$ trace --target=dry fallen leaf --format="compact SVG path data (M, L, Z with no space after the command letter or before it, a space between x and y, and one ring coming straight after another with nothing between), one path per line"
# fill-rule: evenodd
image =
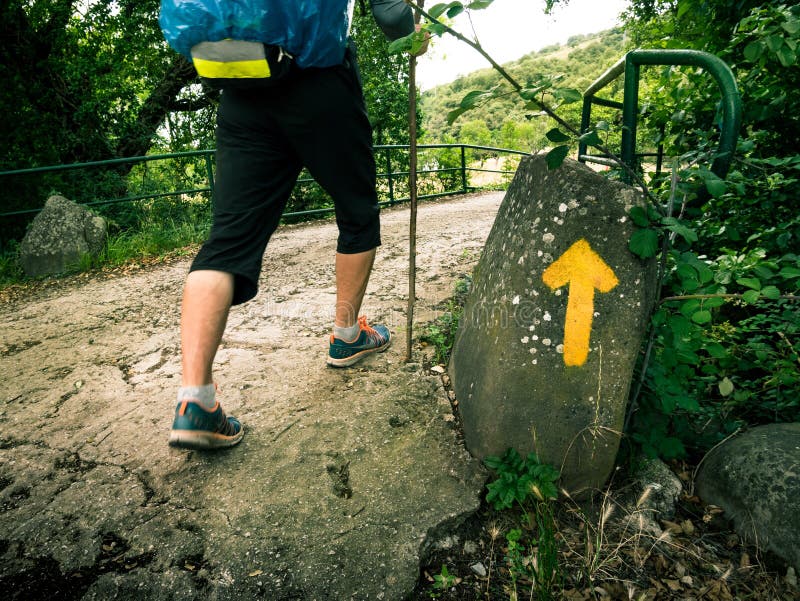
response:
M675 592L680 591L682 588L681 583L677 580L669 579L665 579L663 582L666 584L669 589Z

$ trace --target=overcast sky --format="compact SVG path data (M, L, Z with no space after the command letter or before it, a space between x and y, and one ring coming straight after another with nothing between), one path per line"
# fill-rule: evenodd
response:
M482 47L500 64L514 60L526 54L550 45L566 42L569 37L579 34L595 33L613 27L618 21L618 15L627 5L626 0L569 0L566 6L557 6L549 17L543 13L544 0L496 0L488 8L472 12L472 23ZM434 46L419 60L417 72L417 86L423 90L452 81L461 75L490 66L475 50L446 33L442 38L438 38ZM467 37L473 38L469 21L463 13L455 19L454 28ZM429 0L427 6L435 3Z

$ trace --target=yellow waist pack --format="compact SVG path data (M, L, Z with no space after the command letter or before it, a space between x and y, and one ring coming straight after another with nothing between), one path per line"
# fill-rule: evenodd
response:
M198 74L206 84L215 89L222 89L227 87L246 88L268 87L285 78L295 69L293 57L280 47L257 42L225 39L215 42L201 42L191 48L192 61Z

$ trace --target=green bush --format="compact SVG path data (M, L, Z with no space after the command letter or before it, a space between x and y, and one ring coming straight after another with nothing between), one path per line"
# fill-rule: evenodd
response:
M742 92L744 121L732 170L724 180L709 171L719 134L719 97L715 86L708 86L708 75L691 69L664 68L644 78L642 96L646 98L640 130L643 144L663 143L669 155L680 156L675 187L663 178L652 183L657 202L649 211L635 210L630 216L640 228L631 239L630 249L641 257L659 256L663 273L660 303L652 319L650 338L634 391L628 431L631 441L652 456L697 458L736 429L765 423L800 421L800 345L796 342L800 319L800 258L799 254L800 220L795 206L800 195L800 155L788 141L800 128L800 100L794 92L800 82L795 51L800 40L800 7L753 1L732 7L721 0L685 0L678 12L636 12L641 2L634 0L629 20L637 44L673 47L692 47L718 54L732 66Z

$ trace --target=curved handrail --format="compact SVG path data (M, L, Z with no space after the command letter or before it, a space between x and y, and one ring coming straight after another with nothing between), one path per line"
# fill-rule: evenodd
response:
M624 96L622 105L623 115L623 125L621 159L627 165L634 167L636 133L638 110L639 69L641 65L662 65L695 66L703 68L713 76L719 86L722 98L722 122L717 155L710 169L718 176L724 179L729 169L734 155L741 122L741 99L733 73L725 62L715 55L701 51L685 49L638 49L629 52L595 81L584 93L584 106L581 130L586 131L589 126L591 104L608 104L608 101L595 98L595 94L625 72ZM582 144L579 150L579 156L586 157L586 145Z

